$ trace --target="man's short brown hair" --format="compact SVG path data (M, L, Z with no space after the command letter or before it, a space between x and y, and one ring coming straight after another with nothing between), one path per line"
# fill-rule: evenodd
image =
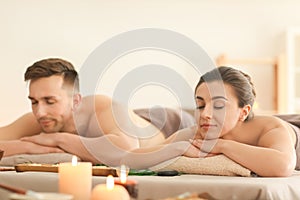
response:
M75 70L73 65L69 62L65 60L57 58L47 58L49 59L44 59L36 62L32 65L28 67L24 75L25 82L26 81L31 80L35 80L41 78L49 77L53 75L59 75L63 76L64 84L73 85L75 91L79 91L79 80L77 71Z

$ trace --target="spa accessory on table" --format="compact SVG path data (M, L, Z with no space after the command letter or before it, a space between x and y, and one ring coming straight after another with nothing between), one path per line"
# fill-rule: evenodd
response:
M99 184L97 185L93 188L91 196L91 200L130 200L130 196L126 189L123 186L117 185L114 184L114 180L113 176L109 175L106 180L106 184Z
M181 194L176 197L170 198L166 198L161 200L216 200L216 199L207 193L202 193L200 194L187 192L182 194Z
M2 150L0 150L0 160L1 160L4 154L4 151Z
M15 170L18 172L32 171L45 172L58 172L58 166L57 164L51 165L53 164L37 164L31 163L33 164L19 164L15 166ZM113 168L108 167L104 166L93 166L92 168L92 172L93 176L103 176L112 175L116 177L117 175L116 170Z
M90 200L92 187L92 163L90 162L78 162L78 158L74 155L72 158L72 162L70 162L60 163L58 169L58 184L59 192L61 193L70 194L75 198L72 200Z
M63 194L53 193L46 193L36 192L31 190L27 190L20 188L15 187L0 183L0 188L13 192L14 193L10 195L10 199L13 200L58 200L56 199L65 200L71 200L73 199L72 195Z
M27 190L11 186L0 183L0 188L13 192L19 194L27 195L35 198L39 198L39 197L38 193L34 192L35 191Z
M114 184L117 185L123 186L127 191L129 194L131 198L136 199L138 196L138 184L136 180L128 179L128 176L130 169L129 167L125 165L121 165L121 166L116 168L119 179L115 180L117 179L114 180Z
M9 200L73 200L73 197L71 195L55 193L37 193L41 196L38 198L32 197L32 196L17 194L11 194L9 198L11 199Z
M164 171L159 171L156 173L158 177L159 176L176 176L180 175L178 171L174 170L166 170Z

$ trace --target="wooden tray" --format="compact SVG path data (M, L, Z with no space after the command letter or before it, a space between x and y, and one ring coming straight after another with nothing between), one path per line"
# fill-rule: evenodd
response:
M58 165L44 164L19 164L15 166L15 170L18 172L34 171L41 172L53 172L57 173L58 171ZM104 166L93 166L92 168L92 172L93 176L105 176L112 175L116 177L117 176L116 169Z

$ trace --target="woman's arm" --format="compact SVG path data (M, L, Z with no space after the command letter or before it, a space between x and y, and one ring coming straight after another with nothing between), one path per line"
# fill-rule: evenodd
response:
M278 148L269 146L270 147L253 146L233 141L228 140L223 142L222 148L221 152L233 160L249 169L257 174L261 176L271 176L281 177L290 176L295 168L296 160L296 156L293 150L279 150Z
M187 147L191 146L189 142L185 141L182 141L173 143L170 144L160 145L153 147L142 149L144 148L137 149L133 151L127 152L128 153L122 157L120 164L124 164L134 169L145 169L151 167L160 163L184 154L184 152L189 148Z
M210 145L204 145L212 141L196 140L192 141L192 144L199 148L203 151L213 153L221 153L238 163L249 169L257 174L261 176L282 176L282 177L291 175L295 167L296 161L296 156L293 144L287 129L282 126L278 126L280 127L273 128L262 135L256 145L251 145L231 140L218 139L214 142L214 146L207 148Z
M139 148L128 152L121 160L121 164L125 164L135 169L139 169L148 168L168 160L182 155L190 157L199 157L200 150L189 143L189 139L194 138L196 127L192 127L180 130L175 133L168 138L166 140L163 144L150 147L146 148Z

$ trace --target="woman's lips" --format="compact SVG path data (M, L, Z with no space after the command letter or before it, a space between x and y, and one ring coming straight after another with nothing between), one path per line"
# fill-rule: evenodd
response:
M206 123L204 124L200 124L200 128L207 129L214 127L215 127L217 126L212 124Z

